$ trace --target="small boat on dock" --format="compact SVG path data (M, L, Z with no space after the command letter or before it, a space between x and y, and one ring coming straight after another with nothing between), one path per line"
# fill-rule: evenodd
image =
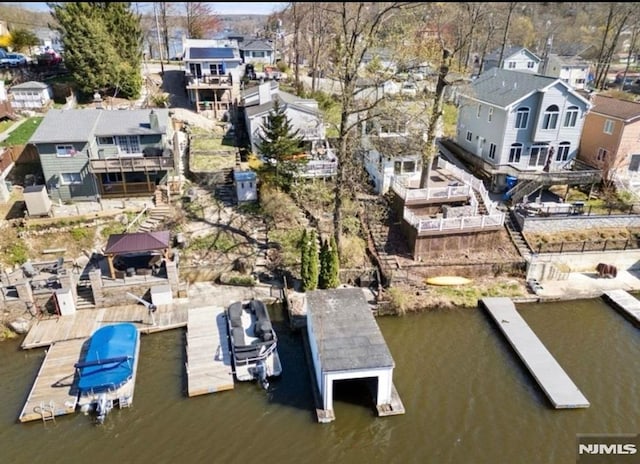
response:
M140 335L136 325L129 323L121 323L102 327L94 332L89 340L83 360L75 364L77 376L78 402L80 409L86 412L95 411L98 423L103 423L107 415L115 405L121 408L130 406L132 402L140 343Z
M269 385L269 378L278 376L283 372L277 349L277 337L271 322L266 305L260 300L253 299L245 302L233 302L225 311L235 376L238 381L250 381L257 380L263 388L267 389Z

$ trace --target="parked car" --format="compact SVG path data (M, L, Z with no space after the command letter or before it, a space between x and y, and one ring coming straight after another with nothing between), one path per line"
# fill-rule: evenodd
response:
M27 64L27 60L26 56L21 54L15 53L9 53L4 57L0 59L0 65L5 66L14 67L23 66Z

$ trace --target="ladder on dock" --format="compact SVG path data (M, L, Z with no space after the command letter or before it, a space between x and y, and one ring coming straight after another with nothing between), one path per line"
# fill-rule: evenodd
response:
M52 420L55 422L55 405L53 401L48 402L50 403L41 402L37 412L41 415L42 421L45 423Z

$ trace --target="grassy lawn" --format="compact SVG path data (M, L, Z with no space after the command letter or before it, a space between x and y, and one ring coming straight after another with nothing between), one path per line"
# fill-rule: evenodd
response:
M0 121L0 133L4 132L14 125L17 122L15 121L10 120L6 120L4 121Z
M0 145L4 146L25 145L31 137L42 121L43 117L39 116L29 118L24 121L15 129L9 134L8 138L1 142Z

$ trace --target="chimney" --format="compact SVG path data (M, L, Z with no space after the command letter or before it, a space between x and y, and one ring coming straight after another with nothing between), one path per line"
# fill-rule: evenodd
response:
M152 130L159 130L159 123L158 116L153 109L152 109L149 114L149 118L150 126Z
M259 96L259 100L258 104L261 105L263 104L271 101L271 83L268 81L259 85L259 90L258 88Z

